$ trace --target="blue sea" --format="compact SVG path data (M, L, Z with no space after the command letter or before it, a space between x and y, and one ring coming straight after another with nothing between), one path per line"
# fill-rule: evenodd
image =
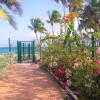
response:
M5 53L9 52L9 47L0 47L0 53ZM17 52L17 48L16 47L12 47L11 50L11 52L15 52L16 53Z

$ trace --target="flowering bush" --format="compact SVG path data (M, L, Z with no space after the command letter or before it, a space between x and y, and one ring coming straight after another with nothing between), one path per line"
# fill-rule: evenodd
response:
M69 79L71 75L71 71L68 69L64 70L64 64L61 64L58 69L54 72L55 77L56 77L61 81L63 82L63 87L70 87L71 85L71 81Z
M100 54L100 48L99 46L96 50L96 54Z
M70 53L66 47L60 47L60 43L57 47L57 44L56 46L52 44L53 45L52 47L50 46L49 50L45 52L44 59L43 59L45 64L47 65L51 72L52 71L54 73L55 77L56 77L61 81L63 82L63 87L68 87L76 93L77 93L78 96L80 100L100 100L100 93L98 92L100 89L100 85L99 87L100 81L100 61L98 60L96 60L90 57L90 53L87 48L81 47L74 47L76 46L71 47L71 51ZM99 99L96 98L98 97Z

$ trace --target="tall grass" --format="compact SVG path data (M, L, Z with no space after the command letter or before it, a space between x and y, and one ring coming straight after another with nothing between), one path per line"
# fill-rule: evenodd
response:
M3 77L7 76L7 70L9 63L10 65L11 58L13 58L13 54L9 53L4 53L0 54L0 77L2 77L3 75Z

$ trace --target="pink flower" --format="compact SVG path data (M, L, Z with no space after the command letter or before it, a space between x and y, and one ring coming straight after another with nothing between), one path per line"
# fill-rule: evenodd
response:
M100 74L100 68L95 71L99 74Z
M100 60L96 60L96 64L99 65L100 65Z
M78 68L81 67L82 63L81 65L81 62L75 62L74 64L74 68Z
M66 78L69 78L72 74L71 70L67 69L65 70L66 76Z
M96 50L96 54L100 54L100 48L99 46Z

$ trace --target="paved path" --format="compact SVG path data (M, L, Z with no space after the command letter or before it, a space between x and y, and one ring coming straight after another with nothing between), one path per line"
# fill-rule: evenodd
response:
M63 98L65 94L64 92L58 84L54 81L50 75L41 69L39 67L37 64L15 64L17 65L12 65L10 68L8 73L9 73L7 78L1 79L0 80L0 100L63 100Z

